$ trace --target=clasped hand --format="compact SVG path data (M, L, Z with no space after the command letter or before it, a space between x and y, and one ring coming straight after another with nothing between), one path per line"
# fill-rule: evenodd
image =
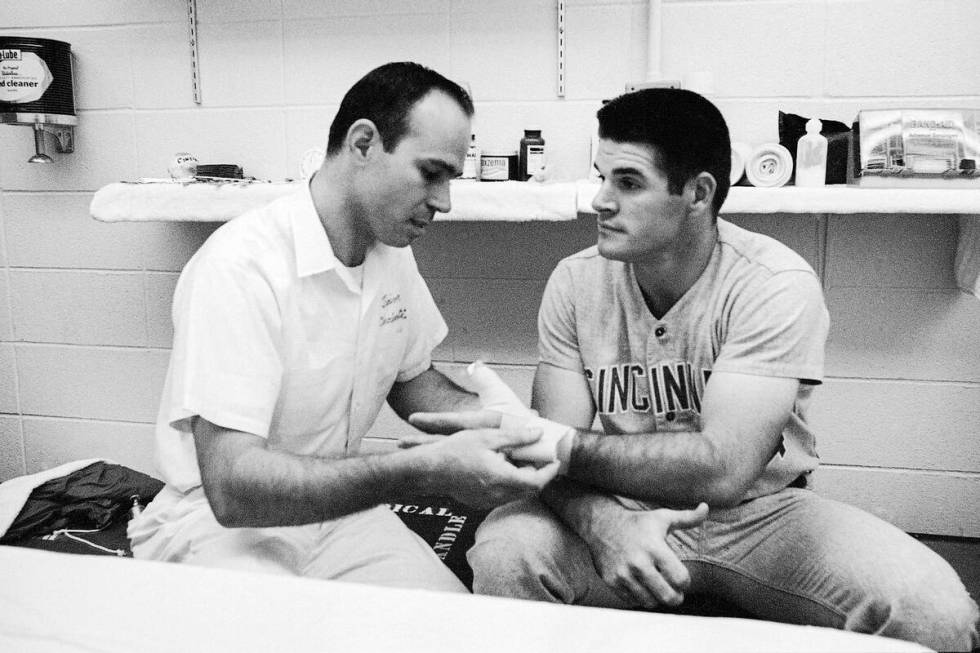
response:
M569 427L539 417L536 411L526 407L520 399L495 372L478 360L467 368L469 378L480 399L482 410L433 413L416 413L410 416L409 421L418 428L429 433L452 433L467 429L496 428L507 429L532 427L542 431L538 441L509 449L506 453L513 462L546 465L557 460L566 466L569 442L561 443L564 438L570 438L573 430ZM434 436L411 436L402 439L399 444L405 448L434 441Z

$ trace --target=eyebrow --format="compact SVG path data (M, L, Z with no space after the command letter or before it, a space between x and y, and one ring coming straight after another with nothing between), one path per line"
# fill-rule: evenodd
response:
M439 168L449 173L454 177L458 177L462 174L462 170L440 159L436 159L422 159L420 162L421 165L427 165Z
M637 168L631 167L620 167L618 168L614 168L611 172L612 175L633 175L641 177L645 177L645 173L641 170Z

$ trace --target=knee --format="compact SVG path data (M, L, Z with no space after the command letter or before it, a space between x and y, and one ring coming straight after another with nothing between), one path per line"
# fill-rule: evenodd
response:
M972 650L980 644L977 632L978 608L957 578L955 583L947 584L944 588L939 586L911 588L903 592L871 599L851 615L849 629L862 630L909 641L913 641L938 651Z
M562 548L559 544L558 525L535 509L512 504L494 511L478 529L473 547L466 554L473 573L473 593L545 600L564 600L555 595L554 583L547 581L559 575L559 563L555 554Z
M475 536L474 546L469 550L467 557L476 574L497 575L519 575L535 565L535 560L541 556L546 540L550 539L548 532L550 525L531 502L516 502L494 510L480 526Z

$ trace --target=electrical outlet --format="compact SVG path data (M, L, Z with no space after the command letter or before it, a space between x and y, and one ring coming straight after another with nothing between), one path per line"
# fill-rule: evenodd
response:
M640 82L627 82L625 88L627 93L649 88L682 88L681 81L676 79L665 79L663 80Z

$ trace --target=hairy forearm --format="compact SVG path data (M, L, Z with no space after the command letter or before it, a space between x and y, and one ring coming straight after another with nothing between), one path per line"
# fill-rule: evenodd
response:
M737 469L712 440L702 432L680 432L649 434L607 435L579 430L573 442L567 475L574 480L609 492L668 506L691 506L703 501L713 505L729 505L737 503L755 476L755 470Z
M211 464L199 456L205 491L218 521L228 527L290 526L324 521L366 509L406 493L423 493L428 492L429 460L419 452L410 450L378 455L341 459L328 459L303 456L256 446L237 447L233 441L221 455L210 455Z
M567 477L557 477L543 489L540 495L541 500L555 512L564 523L588 543L592 532L591 526L601 519L602 513L607 510L623 508L613 496L606 492L571 479Z

